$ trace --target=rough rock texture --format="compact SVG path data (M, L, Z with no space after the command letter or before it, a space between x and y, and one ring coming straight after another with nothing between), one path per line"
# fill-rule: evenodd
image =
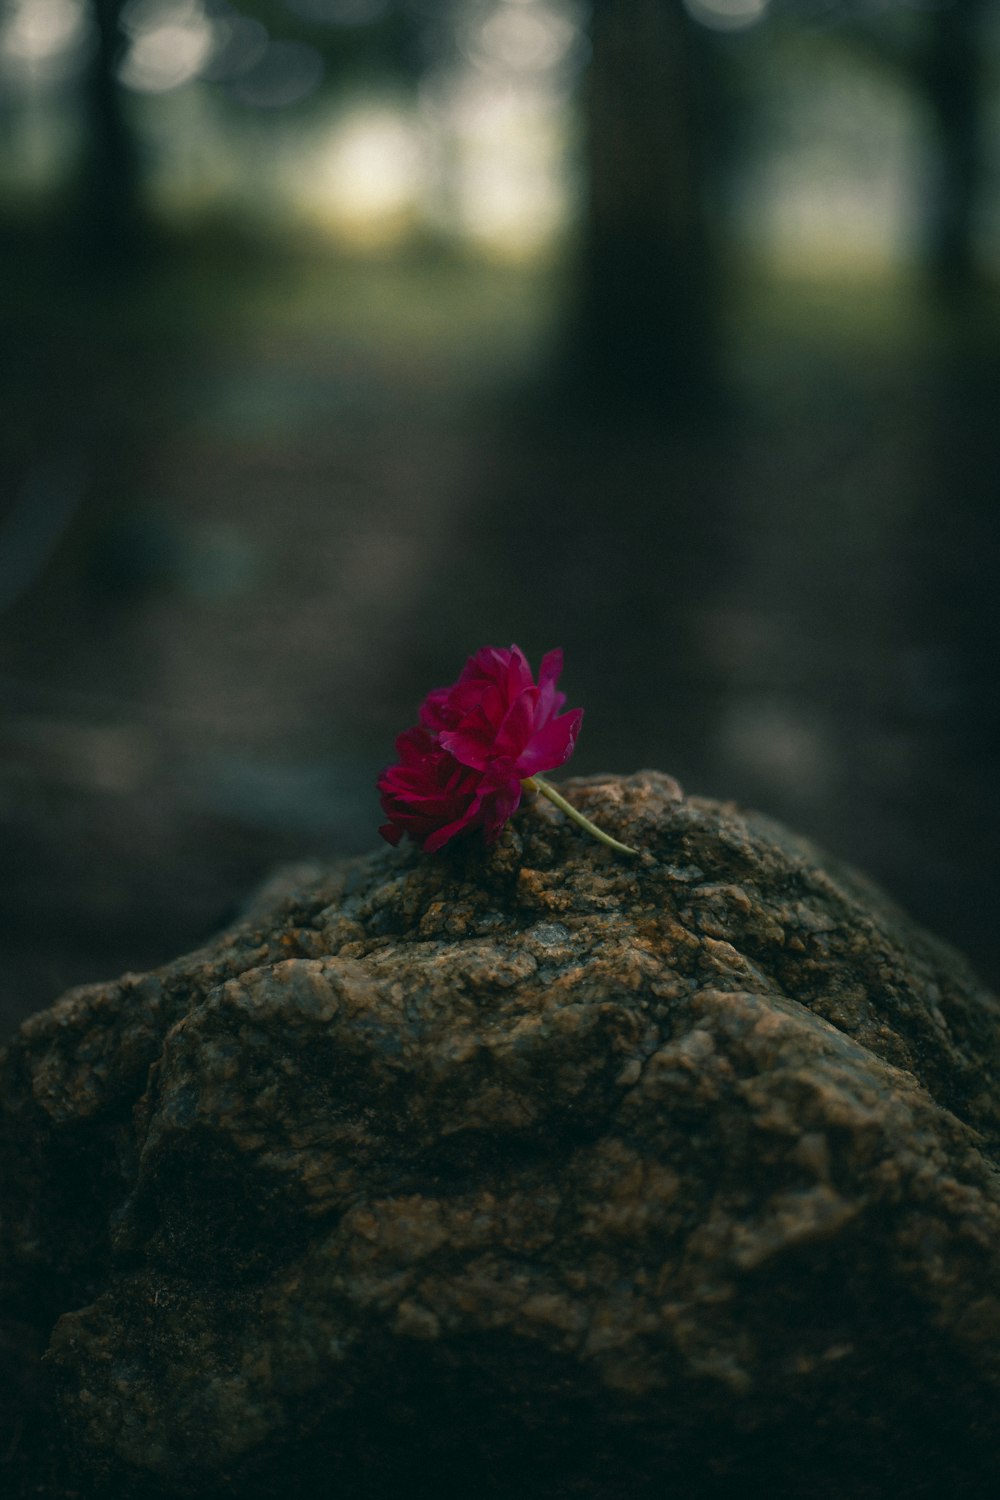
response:
M580 1496L809 1496L829 1499L994 1494L1000 1473L1000 1095L1000 1011L957 956L915 928L876 889L765 818L682 795L666 776L570 782L579 806L645 854L622 860L588 840L544 802L523 810L492 854L470 841L431 858L397 850L277 878L239 924L208 947L155 973L76 991L25 1024L3 1061L1 1361L14 1372L5 1494L211 1497Z

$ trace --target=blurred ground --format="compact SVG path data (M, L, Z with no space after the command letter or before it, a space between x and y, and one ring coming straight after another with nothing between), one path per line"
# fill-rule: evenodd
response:
M75 983L158 963L211 933L274 860L363 849L377 837L376 775L427 688L450 679L473 648L516 640L532 655L562 644L570 700L588 711L574 772L660 767L693 791L752 801L868 869L933 929L966 949L990 981L1000 981L1000 933L993 917L1000 796L997 786L997 307L934 323L914 292L878 284L746 285L737 303L729 403L713 418L683 425L561 404L548 381L564 284L558 268L525 270L415 255L400 261L265 260L228 251L168 256L130 285L82 290L23 252L4 268L0 370L0 924L0 1021L5 1027Z

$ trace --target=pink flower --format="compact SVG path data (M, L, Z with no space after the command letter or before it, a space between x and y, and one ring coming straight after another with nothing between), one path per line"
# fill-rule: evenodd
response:
M555 685L562 668L562 652L555 650L543 657L537 683L523 654L516 645L509 649L485 648L469 659L455 684L430 692L420 710L420 725L402 734L396 742L399 763L384 771L378 783L383 808L389 820L379 831L395 845L405 832L431 853L456 836L481 825L487 845L495 841L502 827L519 805L523 780L563 764L572 755L583 714L581 710L560 714L565 698Z
M458 835L482 825L488 843L492 843L520 800L520 786L517 782L513 798L507 775L479 772L462 765L425 728L417 726L401 734L395 743L400 762L384 771L378 781L382 807L389 821L378 830L385 839L396 846L405 832L428 852L433 852Z

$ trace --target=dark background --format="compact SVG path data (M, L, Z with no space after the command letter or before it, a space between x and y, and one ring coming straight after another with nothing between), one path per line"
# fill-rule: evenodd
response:
M70 985L156 964L210 935L273 863L371 848L379 816L373 781L421 698L482 644L564 647L569 704L587 709L573 772L660 767L693 791L756 804L864 867L997 982L997 750L1000 158L1000 8L986 0L438 0L3 0L0 10L0 1022L5 1028Z

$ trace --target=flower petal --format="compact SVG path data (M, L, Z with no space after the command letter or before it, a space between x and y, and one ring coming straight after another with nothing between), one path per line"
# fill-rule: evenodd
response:
M496 754L518 758L531 736L535 719L535 709L538 698L538 689L532 685L521 692L511 704L496 732L494 743Z
M464 730L441 732L440 744L463 765L479 771L485 770L489 764L492 757L492 746L490 738L484 738L481 733L470 733Z
M520 779L515 776L492 796L484 800L483 811L484 842L489 846L496 842L503 827L517 808L521 800L522 790Z
M449 722L447 712L451 690L447 688L439 688L431 691L424 700L419 712L420 721L428 730L437 731L447 726Z
M583 716L583 709L572 711L551 721L533 735L518 758L517 769L522 778L556 768L564 763L573 752Z
M479 821L480 803L478 799L458 818L430 833L424 841L424 850L429 853L434 853L455 837L477 825Z
M555 684L563 669L563 651L557 647L545 654L541 661L538 676L538 686L543 689L547 683Z
M525 655L517 645L512 644L509 651L507 667L506 682L509 701L513 701L516 695L528 688L535 686L533 676Z

